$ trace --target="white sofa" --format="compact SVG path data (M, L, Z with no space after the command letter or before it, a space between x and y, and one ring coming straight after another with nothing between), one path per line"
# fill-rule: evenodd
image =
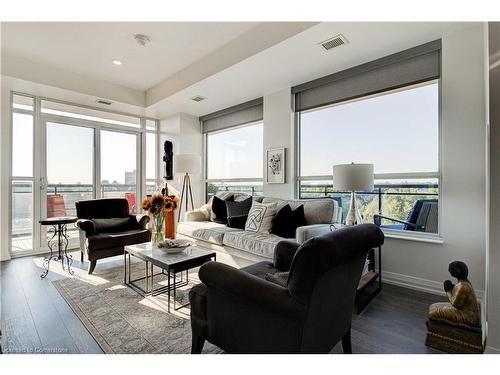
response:
M177 230L178 234L195 240L202 245L210 247L252 261L268 260L273 258L275 246L280 241L285 239L271 233L252 232L228 227L224 225L210 221L211 207L211 201L197 210L185 212L185 221L178 223ZM296 235L292 240L301 243L312 237L330 231L330 223L341 223L342 213L336 200L331 199L289 200L266 197L253 197L258 201L264 203L278 202L277 210L289 203L292 209L304 204L304 214L307 225L297 228ZM246 199L247 194L224 192L217 195L223 199L233 193L236 201Z

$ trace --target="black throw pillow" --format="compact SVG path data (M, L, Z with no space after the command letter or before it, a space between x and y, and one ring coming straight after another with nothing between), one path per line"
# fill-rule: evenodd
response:
M227 214L228 226L232 228L244 229L247 218L253 201L252 197L248 197L248 198L242 201L225 201L226 206L227 210Z
M224 200L216 196L213 197L211 211L211 215L210 220L217 223L223 224L227 224L227 210L226 206L225 201L234 201L234 197L235 196L231 195Z
M270 233L286 238L295 238L296 233L296 229L300 226L306 225L304 213L304 207L302 204L293 211L288 203L278 212L273 220L273 225Z

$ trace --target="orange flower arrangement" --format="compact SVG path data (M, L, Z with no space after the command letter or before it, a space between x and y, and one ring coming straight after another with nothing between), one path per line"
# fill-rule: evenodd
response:
M163 229L165 216L165 212L169 212L177 208L177 199L169 196L165 196L161 194L154 194L154 195L146 197L141 204L142 209L148 212L152 216L154 233L153 234L153 242L157 243L163 241L164 237L164 231Z

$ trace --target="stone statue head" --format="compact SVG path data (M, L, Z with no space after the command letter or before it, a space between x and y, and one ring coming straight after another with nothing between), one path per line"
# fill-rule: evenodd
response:
M459 261L454 261L449 264L449 273L455 278L460 281L461 280L466 280L468 276L468 269L467 265L463 262Z

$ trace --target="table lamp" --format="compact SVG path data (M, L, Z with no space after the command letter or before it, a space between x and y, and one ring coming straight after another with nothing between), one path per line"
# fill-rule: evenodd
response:
M333 165L333 189L339 191L351 191L351 201L349 210L346 217L345 224L350 225L361 224L363 221L361 216L356 206L356 191L372 191L374 187L373 164L356 164L353 163L349 164Z
M176 173L184 174L178 216L178 221L180 220L180 216L183 203L185 196L185 205L186 211L188 210L189 200L191 203L191 209L194 210L194 204L191 183L190 175L201 174L201 159L200 155L194 154L179 154L174 156L174 167Z

